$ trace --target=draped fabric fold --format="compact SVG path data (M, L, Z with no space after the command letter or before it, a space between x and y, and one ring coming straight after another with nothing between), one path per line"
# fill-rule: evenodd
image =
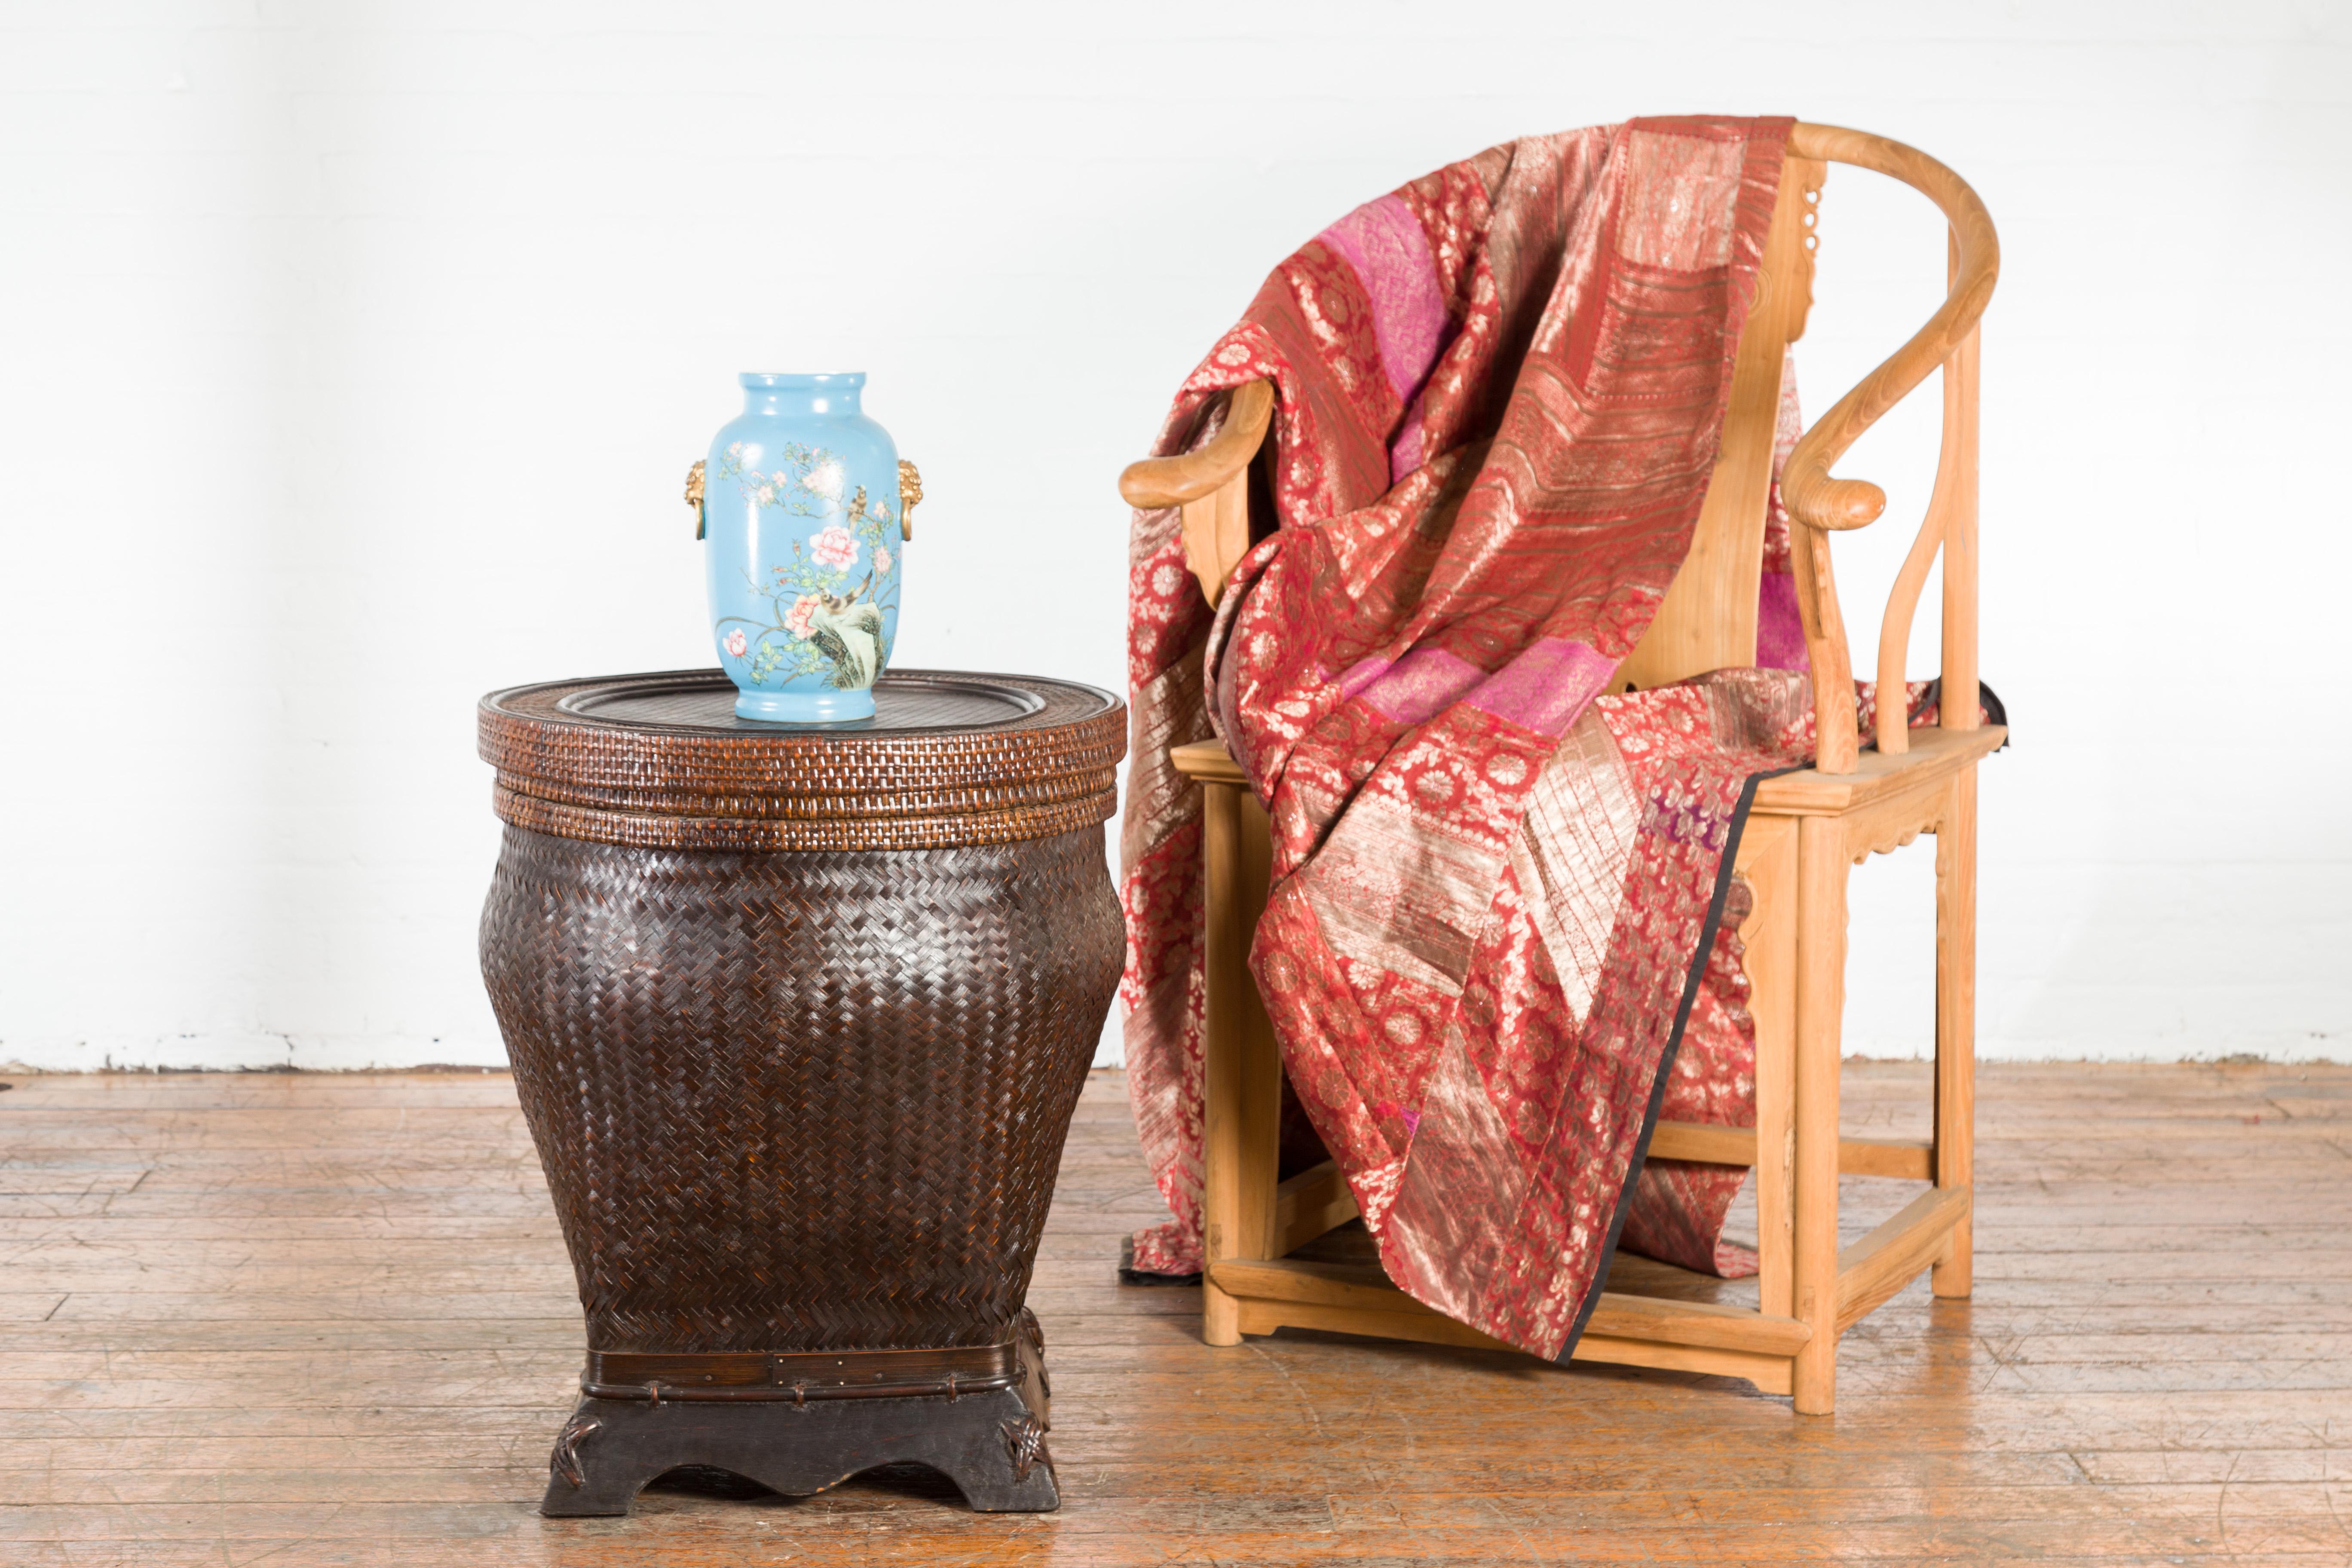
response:
M1227 389L1260 378L1276 384L1266 535L1242 563L1213 620L1186 570L1175 509L1138 513L1130 559L1132 748L1122 853L1129 1076L1147 1153L1175 1220L1136 1237L1135 1268L1171 1274L1200 1268L1202 930L1199 794L1170 764L1169 748L1219 732L1270 810L1274 886L1251 957L1299 1105L1348 1178L1391 1278L1418 1300L1547 1357L1570 1351L1620 1242L1696 1269L1746 1272L1753 1258L1721 1237L1740 1172L1642 1159L1656 1118L1753 1124L1753 1042L1736 931L1748 906L1729 866L1754 781L1811 754L1811 700L1766 584L1766 664L1641 693L1610 689L1686 553L1717 453L1733 360L1772 216L1789 120L1659 119L1513 142L1434 173L1348 215L1284 262L1181 390L1155 451L1186 451L1214 434Z

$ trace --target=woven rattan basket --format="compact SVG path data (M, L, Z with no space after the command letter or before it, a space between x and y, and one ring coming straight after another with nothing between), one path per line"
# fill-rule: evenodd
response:
M614 1490L653 1462L719 1464L784 1489L814 1489L798 1458L826 1447L826 1422L960 1430L983 1396L1016 1401L1036 1427L996 1439L1020 1487L1045 1486L1042 1356L1023 1302L1067 1126L1117 981L1124 938L1102 846L1126 717L1117 699L1089 688L1018 678L898 672L877 686L877 717L854 725L795 730L734 720L726 679L714 670L532 686L485 698L479 729L507 834L482 924L483 970L577 1275L590 1352L583 1405L552 1464L550 1511L609 1512ZM682 1433L698 1419L718 1435L684 1459L628 1423ZM991 1479L955 1476L982 1506L1051 1506L982 1500Z

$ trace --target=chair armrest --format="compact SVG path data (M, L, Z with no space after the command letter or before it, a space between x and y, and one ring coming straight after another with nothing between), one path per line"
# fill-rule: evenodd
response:
M1947 299L1926 324L1801 436L1781 474L1781 497L1790 518L1797 594L1812 668L1817 729L1816 769L1824 774L1850 774L1856 767L1855 707L1847 643L1827 544L1830 532L1866 526L1885 511L1885 492L1868 480L1832 479L1828 469L1870 426L1940 367L1945 370L1944 443L1927 518L1895 585L1882 634L1880 679L1898 692L1896 708L1882 714L1878 738L1885 751L1898 754L1909 742L1899 701L1904 648L1917 595L1936 551L1945 552L1947 728L1973 728L1976 721L1975 617L1976 346L1978 324L1997 281L2000 247L1990 216L1972 189L1943 163L1903 144L1863 132L1800 122L1790 130L1789 155L1866 168L1907 184L1934 201L1948 221L1950 260Z
M1259 448L1271 422L1275 402L1273 383L1261 380L1243 384L1233 392L1224 426L1214 437L1197 450L1167 458L1141 459L1128 466L1119 478L1119 490L1129 504L1144 510L1182 505L1202 500L1242 474Z
M1867 168L1901 181L1927 195L1945 213L1958 247L1958 265L1945 301L1923 327L1809 428L1791 452L1781 479L1781 496L1791 519L1817 530L1843 531L1868 525L1883 512L1885 499L1881 488L1865 480L1832 479L1828 469L1863 433L1944 363L1975 328L1995 288L2000 261L1997 234L1982 202L1966 182L1941 163L1904 144L1864 132L1800 122L1792 128L1788 145L1790 154Z

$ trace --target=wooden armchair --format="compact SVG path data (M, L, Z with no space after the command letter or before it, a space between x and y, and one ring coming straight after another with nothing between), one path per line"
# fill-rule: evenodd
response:
M1994 288L1999 256L1993 225L1976 194L1946 166L1901 143L1851 131L1799 122L1791 132L1756 304L1738 346L1720 452L1689 555L1619 681L1643 688L1755 660L1760 564L1784 347L1801 335L1810 308L1817 200L1830 161L1903 180L1935 201L1949 222L1949 295L1922 329L1801 436L1781 478L1821 737L1816 767L1762 783L1736 862L1755 898L1743 934L1757 1039L1755 1128L1659 1122L1652 1156L1753 1167L1759 1232L1759 1311L1691 1298L1698 1278L1644 1259L1621 1260L1574 1352L1577 1359L1742 1376L1811 1415L1833 1408L1836 1342L1845 1330L1929 1268L1937 1297L1970 1293L1976 763L2003 742L2003 729L1979 725L1977 646L1977 322ZM1203 786L1206 891L1205 1340L1218 1345L1289 1326L1496 1349L1497 1342L1420 1305L1390 1284L1375 1261L1290 1256L1356 1215L1352 1196L1332 1163L1276 1179L1281 1061L1245 961L1268 889L1269 839L1265 814L1221 744L1177 747L1171 760ZM1839 1081L1848 865L1925 834L1937 838L1937 952L1934 1138L1916 1142L1840 1137ZM1942 449L1930 505L1884 613L1877 672L1880 691L1901 692L1913 611L1937 550L1944 553L1940 729L1910 732L1900 699L1878 706L1875 752L1858 755L1853 681L1828 545L1831 532L1868 525L1885 507L1878 487L1828 473L1861 432L1942 367ZM1119 488L1136 507L1181 506L1188 561L1213 605L1248 545L1247 469L1269 426L1273 388L1262 381L1236 389L1222 432L1196 452L1130 465ZM1836 1209L1842 1173L1928 1184L1897 1215L1841 1249Z

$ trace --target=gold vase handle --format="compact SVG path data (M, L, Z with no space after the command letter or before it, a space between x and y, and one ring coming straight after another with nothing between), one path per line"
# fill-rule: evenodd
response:
M898 476L901 502L900 520L903 540L911 540L911 510L924 497L919 471L911 461L901 459L898 463Z
M696 539L705 539L707 521L705 504L705 460L697 460L690 468L687 480L684 497L687 503L695 509L697 520Z

